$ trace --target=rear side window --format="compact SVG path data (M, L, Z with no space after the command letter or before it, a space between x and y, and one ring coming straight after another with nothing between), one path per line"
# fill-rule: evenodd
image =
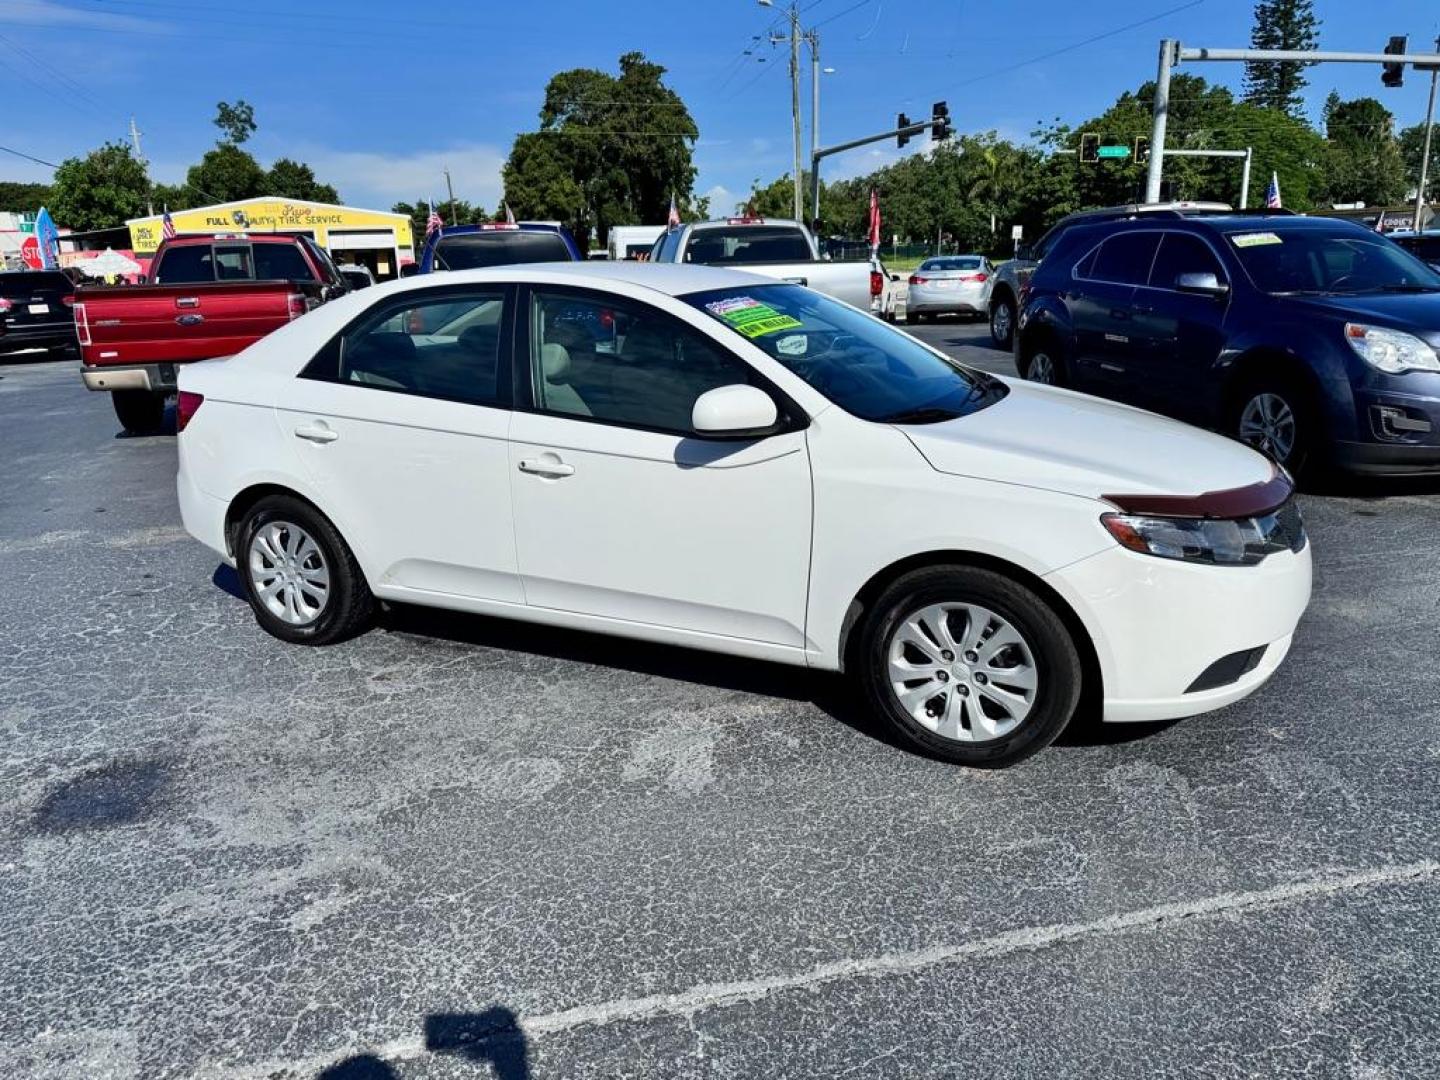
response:
M1127 232L1112 236L1103 243L1093 257L1082 264L1081 276L1097 281L1139 285L1147 282L1158 244L1159 234L1155 232Z
M1187 233L1169 232L1164 234L1150 274L1149 283L1152 287L1163 289L1174 289L1178 278L1181 274L1200 273L1214 274L1219 281L1225 281L1224 271L1210 247L1198 237Z
M215 279L210 245L188 245L168 249L164 253L154 274L154 281L158 284L185 284L209 282Z
M493 287L425 299L397 300L346 331L341 341L337 381L347 384L481 405L501 405L502 401L502 337L505 291Z
M219 280L249 280L255 278L250 245L215 245L214 256L216 267L216 275Z
M255 278L264 280L314 281L314 277L305 261L298 247L287 244L260 243L253 246Z

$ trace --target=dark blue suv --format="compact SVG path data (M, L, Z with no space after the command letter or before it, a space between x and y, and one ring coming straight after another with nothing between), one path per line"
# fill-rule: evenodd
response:
M1021 376L1119 399L1230 434L1269 454L1294 472L1322 463L1371 474L1440 473L1440 275L1394 243L1360 226L1336 220L1277 214L1234 213L1195 216L1155 215L1070 229L1040 263L1023 299L1015 350Z

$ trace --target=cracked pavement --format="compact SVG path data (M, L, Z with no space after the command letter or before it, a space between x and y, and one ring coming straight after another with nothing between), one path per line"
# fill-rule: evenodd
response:
M82 390L73 362L1 361L0 384L0 1075L8 1077L503 1077L1335 1076L1376 1080L1432 1074L1440 1050L1440 686L1440 482L1304 497L1317 561L1316 595L1287 662L1263 691L1223 711L1154 730L1076 728L1045 753L1005 773L967 772L897 751L858 711L844 684L785 668L460 615L399 609L361 639L321 651L282 645L256 627L232 577L178 524L172 438L119 438L108 399ZM976 324L935 323L915 332L993 371L1013 370Z

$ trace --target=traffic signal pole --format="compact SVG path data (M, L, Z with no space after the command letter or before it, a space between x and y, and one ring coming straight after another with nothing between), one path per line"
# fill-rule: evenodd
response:
M1334 51L1183 48L1173 39L1161 40L1153 112L1150 167L1147 175L1146 202L1159 202L1168 111L1171 68L1182 62L1265 62L1314 64L1330 62L1347 63L1364 63L1395 66L1413 65L1421 69L1433 68L1437 61L1435 54L1339 52Z
M1422 227L1422 219L1429 169L1429 162L1432 140L1437 87L1437 78L1440 78L1440 68L1434 68L1431 73L1431 80L1420 169L1416 197L1416 203L1412 225L1414 233L1420 234ZM1440 53L1440 37L1436 37L1436 51Z
M826 157L872 143L891 139L906 138L934 128L948 124L948 120L938 120L932 119L909 124L897 128L826 147L813 149L811 159L813 186L813 198L814 222L818 223L820 207L819 202L819 165L821 160Z

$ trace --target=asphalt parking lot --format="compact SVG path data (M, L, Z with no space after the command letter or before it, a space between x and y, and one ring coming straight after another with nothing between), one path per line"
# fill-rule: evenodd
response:
M1318 567L1315 596L1288 661L1263 691L1221 712L1160 728L1104 729L1077 723L1055 748L999 774L961 770L900 752L858 712L843 684L783 668L465 616L395 610L368 636L324 651L284 646L257 628L230 572L182 532L175 503L172 438L119 438L108 399L82 390L73 362L0 361L0 1075L8 1077L602 1077L1279 1076L1393 1078L1435 1075L1440 1038L1440 484L1396 484L1304 497ZM977 324L940 322L916 333L993 372L1014 371Z

